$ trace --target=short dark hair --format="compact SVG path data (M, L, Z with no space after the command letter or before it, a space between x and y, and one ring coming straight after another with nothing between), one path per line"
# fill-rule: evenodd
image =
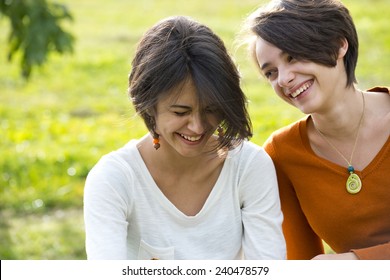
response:
M248 19L248 28L254 36L258 36L272 44L297 59L307 60L327 66L335 67L338 56L338 52L343 40L346 39L348 43L348 50L344 58L345 69L347 76L347 87L356 82L355 70L358 56L358 38L355 26L352 18L347 8L338 0L273 0L266 6L260 8L253 13ZM255 51L252 45L251 53ZM251 44L256 44L253 40Z
M159 98L173 89L179 86L188 79L192 79L197 91L198 98L201 105L213 104L215 110L218 114L219 121L224 129L224 136L219 147L230 147L233 141L241 141L252 137L252 127L247 108L247 100L240 86L240 75L222 40L208 27L190 18L182 16L175 16L160 21L145 33L138 45L135 56L132 62L132 68L129 78L129 94L137 112L143 119L149 131L154 132L155 126L154 112Z

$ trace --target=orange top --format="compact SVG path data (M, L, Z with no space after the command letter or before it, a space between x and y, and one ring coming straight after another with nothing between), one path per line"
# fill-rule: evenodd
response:
M307 117L273 133L263 146L274 161L277 172L283 213L285 218L283 228L287 244L287 259L310 259L316 255L324 253L322 239L337 253L352 251L361 259L390 259L390 137L376 156L366 168L360 171L354 171L362 180L362 190L356 194L348 194L345 185L349 174L346 166L340 166L316 155L311 148L307 134L307 123L310 116ZM390 93L388 88L376 88L371 91L381 91Z

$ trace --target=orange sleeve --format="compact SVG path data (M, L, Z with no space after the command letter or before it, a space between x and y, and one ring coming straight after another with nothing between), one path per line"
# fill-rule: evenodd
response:
M350 250L355 253L359 259L364 260L390 260L390 242L387 243L367 248Z
M313 231L308 223L306 218L301 209L298 199L292 186L286 175L284 175L282 167L279 165L284 163L277 160L277 153L273 145L270 141L266 141L264 148L273 160L276 168L281 202L281 206L284 217L283 226L283 231L285 236L287 249L287 259L310 259L319 254L324 254L324 249L322 241Z
M390 93L390 87L380 86L375 86L377 87L373 87L367 90L367 91L374 92L381 92Z

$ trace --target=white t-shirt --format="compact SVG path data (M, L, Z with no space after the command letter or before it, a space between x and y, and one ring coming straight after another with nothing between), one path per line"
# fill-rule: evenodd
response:
M185 259L189 260L202 259L285 259L286 255L285 242L281 227L282 220L275 168L270 158L262 148L250 142L245 142L239 147L229 152L218 179L200 212L194 216L188 216L176 208L164 195L156 184L148 170L137 148L138 140L132 140L120 149L102 157L89 173L86 182L84 193L84 214L86 234L86 249L88 259Z

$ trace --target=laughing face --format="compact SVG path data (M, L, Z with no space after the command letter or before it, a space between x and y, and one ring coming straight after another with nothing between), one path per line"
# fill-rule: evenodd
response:
M215 131L218 124L218 118L211 105L201 109L198 101L196 89L192 81L188 80L171 93L165 98L161 99L157 104L156 117L156 132L160 135L161 147L165 147L174 150L183 156L189 157L198 155L205 151L211 141L215 141L214 137L210 141L210 138Z
M340 48L340 56L335 67L330 67L322 65L309 61L298 60L280 49L259 37L256 42L256 57L258 65L262 73L272 86L277 95L285 101L301 110L304 113L308 114L322 111L323 107L330 104L332 93L337 92L337 88L345 88L346 76L342 58L344 54Z

